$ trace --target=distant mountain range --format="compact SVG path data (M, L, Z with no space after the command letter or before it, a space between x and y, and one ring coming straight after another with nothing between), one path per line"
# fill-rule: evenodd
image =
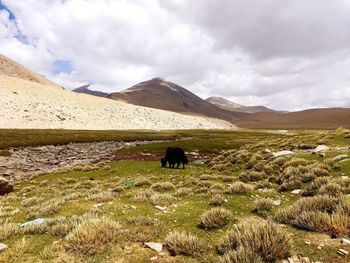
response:
M84 85L73 90L71 91L78 93L82 93L91 95L101 97L106 97L110 94L101 91L97 91L91 90L88 88L92 85L90 84L86 84L88 85Z
M109 94L108 98L125 102L136 105L183 113L194 115L201 115L232 121L239 119L245 114L225 110L202 99L186 89L178 85L160 78L156 78L139 83L123 91Z
M245 106L217 97L212 97L204 100L191 92L180 86L160 78L155 78L135 85L123 91L109 94L104 92L91 90L90 84L77 88L74 92L66 90L43 76L32 71L4 56L0 55L0 95L1 99L0 128L42 128L85 129L180 129L203 128L231 128L235 125L244 128L291 129L332 129L340 127L350 128L350 108L342 108L311 109L297 112L277 112L262 106Z
M206 99L206 101L215 105L223 109L230 111L243 112L247 113L266 112L274 112L274 110L272 110L266 107L262 106L245 106L231 101L221 97L210 97Z

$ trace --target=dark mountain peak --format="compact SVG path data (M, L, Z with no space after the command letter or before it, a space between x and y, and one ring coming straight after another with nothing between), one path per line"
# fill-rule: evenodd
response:
M112 99L118 100L137 105L154 108L183 113L188 113L197 115L201 115L228 120L233 120L242 116L242 114L228 111L220 108L202 99L190 91L174 83L167 81L162 78L155 78L141 82L121 92L111 93L108 97Z
M97 91L91 90L88 88L93 84L89 83L91 84L87 84L77 88L71 91L78 93L82 93L96 96L101 97L106 97L110 94L101 91Z

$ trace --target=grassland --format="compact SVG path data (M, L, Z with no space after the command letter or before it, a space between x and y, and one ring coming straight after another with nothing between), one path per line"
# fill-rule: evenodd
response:
M21 182L14 186L16 192L0 197L0 241L8 245L9 249L0 254L0 262L150 262L152 257L157 256L156 262L255 262L279 261L287 254L308 257L313 261L332 262L348 262L348 258L336 254L339 248L350 249L339 241L344 237L349 238L350 224L345 217L350 217L350 188L349 179L350 165L349 161L338 163L329 160L340 154L350 154L349 150L344 148L349 142L346 131L341 130L324 132L302 131L293 136L255 131L216 131L122 132L52 131L46 135L43 131L13 131L0 131L6 140L1 140L2 149L15 145L39 145L43 144L116 139L134 140L184 139L179 141L155 143L121 150L124 155L140 152L161 154L168 145L180 145L188 151L195 151L204 157L208 152L216 155L202 165L190 164L186 170L161 169L158 161L122 160L97 165L98 170L78 169L44 175L27 182ZM248 253L238 252L231 248L233 255L227 252L225 238L232 228L242 231L242 240L244 240L244 229L251 231L269 231L264 220L276 222L274 231L266 249L258 234L253 244L241 241ZM313 218L308 214L301 212L306 219L298 217L298 212L291 221L285 215L298 200L315 200L333 197L332 210L323 209L314 204ZM265 149L278 150L308 145L312 148L319 143L344 147L328 151L325 157L303 151L276 160ZM166 253L160 255L156 252L143 246L143 242L158 242L167 244ZM40 225L20 228L18 224L36 218L46 218L46 222ZM276 246L278 251L286 251L283 255L271 250L273 256L270 260L262 251ZM319 215L326 219L316 228L314 222ZM290 194L295 185L302 190L300 195ZM257 219L256 228L245 224ZM166 212L156 209L155 205L167 207ZM279 201L281 205L271 205L271 201ZM337 222L330 220L336 216L341 217ZM16 140L21 133L24 137L21 141ZM225 211L210 211L218 207ZM289 249L289 240L294 244Z

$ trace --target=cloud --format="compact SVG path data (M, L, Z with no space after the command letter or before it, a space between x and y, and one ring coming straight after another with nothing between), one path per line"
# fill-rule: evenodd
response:
M127 88L136 83L153 77L160 76L179 84L203 97L217 95L233 99L242 104L261 104L279 109L290 110L314 107L350 106L350 75L347 70L350 66L350 27L350 3L345 0L323 1L310 0L306 2L301 0L290 1L266 0L263 4L257 0L237 1L196 0L192 1L176 0L161 1L157 0L144 1L78 0L63 1L59 0L2 0L3 5L9 10L0 9L0 52L61 84L71 89L87 83L93 83L105 91L117 91Z

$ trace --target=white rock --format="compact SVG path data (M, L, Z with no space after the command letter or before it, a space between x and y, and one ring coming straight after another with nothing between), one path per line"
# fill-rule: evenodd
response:
M162 211L166 211L167 207L163 207L163 206L162 206L157 205L153 207L155 208Z
M319 152L328 151L330 148L328 146L324 145L319 145L312 151L316 153Z
M338 254L343 255L348 255L349 253L347 250L343 249L338 249L337 253L338 251Z
M350 240L349 239L343 238L341 242L346 245L350 245Z
M46 219L42 218L37 218L37 219L30 221L20 224L20 227L24 227L29 225L42 224L46 222Z
M294 154L295 153L289 150L282 150L284 151L274 152L272 153L274 157L278 157L288 155Z
M0 243L0 252L4 251L9 247L5 244L3 243Z
M301 194L299 193L303 190L299 189L296 189L292 191L291 194Z
M338 155L331 159L334 161L339 161L345 159L349 157L347 154L341 154L343 155Z
M146 242L148 243L144 243L145 247L146 245L147 247L152 249L159 253L160 252L162 251L163 247L164 246L160 243Z
M273 205L278 206L281 204L281 200L277 199L278 200L274 200L272 201Z
M130 206L132 209L136 209L137 207L133 205L131 205Z
M152 261L154 261L158 259L158 257L156 256L154 256L149 259Z

